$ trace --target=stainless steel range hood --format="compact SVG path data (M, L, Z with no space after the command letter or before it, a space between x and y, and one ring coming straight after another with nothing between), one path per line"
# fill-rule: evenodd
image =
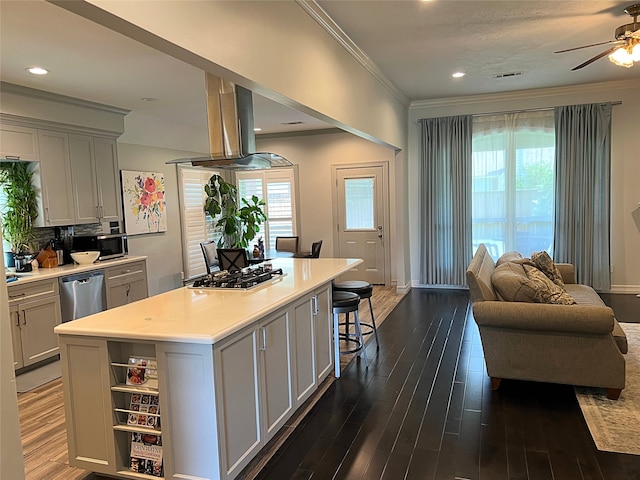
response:
M200 166L231 169L260 169L276 167L291 166L291 162L279 155L268 152L256 152L255 143L252 92L229 81L224 80L205 71L207 115L210 147L210 155L205 157L175 159L166 163L189 163L195 166Z

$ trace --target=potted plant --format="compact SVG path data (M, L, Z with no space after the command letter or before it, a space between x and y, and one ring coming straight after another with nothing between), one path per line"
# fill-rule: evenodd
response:
M239 205L237 190L235 185L224 180L221 176L215 174L210 177L209 181L204 187L207 196L204 209L213 218L218 218L216 226L221 227L223 235L218 243L218 248L247 248L260 230L260 225L268 219L263 209L266 202L253 195L250 200L242 198Z
M2 228L3 238L11 245L11 251L5 262L10 266L14 266L14 255L23 255L31 251L31 242L35 239L34 224L38 215L38 208L36 191L33 185L33 173L28 162L0 162L0 185L4 193L4 199L2 213Z

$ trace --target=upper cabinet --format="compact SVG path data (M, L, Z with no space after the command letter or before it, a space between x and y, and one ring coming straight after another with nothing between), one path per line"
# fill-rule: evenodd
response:
M43 130L38 130L38 142L40 150L43 154L40 163L40 175L42 192L41 213L42 225L49 226L71 225L75 223L71 176L71 167L69 157L69 137L67 133Z
M116 141L113 139L73 134L69 136L69 141L72 187L74 197L75 213L75 223L93 223L105 221L115 221L120 219L119 181L118 176Z
M4 124L0 125L0 158L5 159L18 159L28 161L35 161L39 160L39 149L38 138L36 129Z

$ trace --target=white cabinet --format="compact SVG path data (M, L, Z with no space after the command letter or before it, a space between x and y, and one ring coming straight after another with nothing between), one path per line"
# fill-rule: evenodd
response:
M42 192L41 213L41 224L45 226L71 225L75 223L71 176L71 168L69 154L69 134L60 132L43 130L38 130L38 137L39 148L41 153L40 173Z
M124 265L105 268L105 284L107 309L109 309L128 304L148 297L148 291L146 267L145 260Z
M20 285L14 285L8 286L10 317L12 325L12 342L14 346L14 364L15 368L25 367L58 354L59 350L57 338L53 330L55 326L61 323L60 304L57 279L51 279Z
M292 330L290 319L290 310L286 309L268 317L254 327L233 336L218 347L214 348L215 388L217 398L218 428L221 456L221 469L226 479L235 477L284 424L294 411L293 386Z
M319 384L331 371L333 367L333 347L331 305L331 285L325 285L294 304L296 363L295 391L297 404L303 403L316 389Z
M39 160L39 149L37 133L36 129L6 124L3 123L0 127L0 158L15 159L19 159L27 161L35 161Z
M116 143L114 139L71 134L69 138L76 223L93 223L105 221L117 221L121 218L120 209L118 171Z

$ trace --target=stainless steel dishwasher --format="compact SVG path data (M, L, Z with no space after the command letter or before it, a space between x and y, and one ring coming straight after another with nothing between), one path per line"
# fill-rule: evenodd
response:
M106 310L104 282L104 270L95 270L89 272L66 276L59 279L62 320L62 322L66 322L74 320L96 313Z

